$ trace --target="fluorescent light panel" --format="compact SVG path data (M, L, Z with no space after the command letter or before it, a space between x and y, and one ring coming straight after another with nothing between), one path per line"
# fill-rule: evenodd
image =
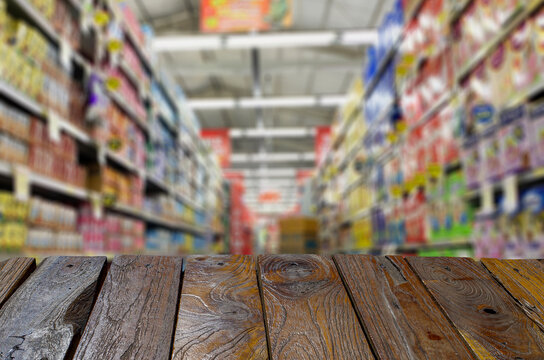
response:
M313 168L268 168L266 169L248 170L244 170L243 173L246 178L251 178L251 177L255 178L266 177L287 177L294 178L298 171L306 171L313 170Z
M350 46L373 45L377 43L377 30L372 29L359 29L361 30L335 31L295 32L267 33L262 33L235 35L186 35L156 37L153 41L153 50L157 52L190 51L230 49L275 48L310 47L327 47L335 45Z
M346 95L325 95L323 96L304 96L282 97L258 98L212 98L188 99L188 106L194 110L205 110L228 109L239 108L244 109L267 108L288 108L311 107L336 107L344 105L348 100Z
M315 153L311 152L312 153L276 153L254 154L235 154L231 155L231 162L236 163L259 162L285 162L294 161L292 162L301 161L315 161Z
M256 128L246 129L230 129L230 137L233 138L277 138L289 138L310 137L315 136L316 132L315 128L306 128L266 128L260 129Z

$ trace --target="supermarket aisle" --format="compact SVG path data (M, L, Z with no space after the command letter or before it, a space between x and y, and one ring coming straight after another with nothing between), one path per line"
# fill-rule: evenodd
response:
M0 258L23 254L42 257L61 254L163 254L360 253L525 258L544 258L544 211L542 129L543 18L544 4L539 0L510 0L495 4L474 0L331 0L317 3L311 0L261 0L252 2L175 0L148 1L0 0L0 129Z

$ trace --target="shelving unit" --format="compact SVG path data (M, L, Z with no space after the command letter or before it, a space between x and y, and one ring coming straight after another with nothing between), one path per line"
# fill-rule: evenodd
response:
M402 113L399 119L393 118L392 113L397 107L404 111L402 103L408 82L414 81L431 58L441 56L446 49L456 51L452 44L454 31L450 30L447 37L433 47L435 52L430 55L423 50L418 50L416 55L401 53L405 42L409 39L411 26L417 26L419 12L426 10L426 1L413 1L413 10L404 16L403 31L376 63L372 77L367 83L361 108L365 108L387 73L394 73L393 87L398 104L393 103L381 104L379 111L373 108L372 118L356 124L346 122L339 125L342 129L348 127L364 127L365 134L354 144L346 144L345 136L337 136L332 151L318 173L318 182L314 199L318 205L318 218L321 224L321 242L329 245L327 251L333 253L335 248L352 253L392 254L399 253L424 253L431 252L446 253L450 250L468 254L476 247L474 237L451 232L451 238L446 241L433 238L435 229L431 227L431 215L427 215L427 238L420 238L414 243L400 243L391 236L389 225L397 215L391 215L402 209L403 221L407 221L414 209L406 211L417 196L429 208L443 198L436 198L444 185L452 176L465 171L465 159L436 164L425 164L424 172L410 175L402 172L392 174L386 173L393 165L403 169L403 161L414 161L405 154L415 135L422 142L426 141L419 132L423 129L428 130L444 110L456 109L465 82L484 61L488 61L498 47L510 38L518 28L544 6L544 1L534 0L527 2L521 2L502 23L500 31L491 37L474 56L469 56L467 61L454 69L451 85L430 101L426 99L428 106L416 117L407 119ZM544 94L544 83L537 83L519 91L495 110L497 114L517 106L530 103ZM544 182L544 172L540 169L528 168L513 176L517 187L524 190ZM440 13L440 24L453 28L471 5L472 0L449 3L453 6L448 14ZM465 191L457 200L475 211L484 201L483 189L479 188ZM504 177L487 185L494 194L495 201L508 193L503 184ZM406 65L401 61L408 61L411 67L407 76L401 67ZM463 145L462 140L456 138L459 154ZM365 205L352 205L355 199Z
M179 110L181 100L173 96L171 90L157 77L149 58L137 40L131 29L117 13L118 4L106 2L98 5L105 8L112 16L110 21L117 21L121 24L125 38L136 53L150 82L156 83L167 98L178 119L172 119L160 112L154 110L154 100L143 81L122 57L118 67L125 76L136 93L140 94L142 105L147 108L147 118L142 118L127 102L118 91L108 90L107 95L114 105L124 113L143 133L146 142L153 141L151 123L158 120L170 130L176 148L184 148L185 158L179 160L195 162L193 168L204 173L204 181L197 185L192 180L188 182L190 190L185 194L164 180L159 178L147 169L147 165L143 167L123 156L94 138L91 131L61 117L51 114L52 110L6 82L0 77L0 99L7 99L19 110L45 122L51 137L53 132L63 133L77 141L78 162L83 161L82 166L96 164L101 171L112 164L119 171L135 176L143 181L143 192L141 196L147 199L159 194L169 201L180 204L193 214L185 220L163 217L149 211L120 203L107 204L103 193L90 188L75 186L40 174L32 170L28 171L28 184L32 197L35 189L41 189L40 196L45 194L55 200L58 196L73 200L76 210L80 205L93 203L97 197L99 202L92 207L101 207L104 214L118 214L144 223L146 229L160 229L207 238L217 231L210 226L212 219L223 215L215 213L215 204L210 200L222 202L222 193L216 190L216 185L222 182L219 172L214 171L214 164L207 160L203 162L201 158L210 156L209 150L202 145L198 133L189 119L183 118ZM105 81L106 77L101 67L78 52L56 32L52 24L28 0L6 0L8 7L13 6L32 26L45 35L49 42L58 49L68 52L75 68L81 69L84 76L93 73ZM12 164L2 160L0 154L0 175L15 185L17 176ZM73 0L52 0L54 4L65 1L78 12L78 16L82 16L80 2ZM189 131L189 136L182 138L181 131ZM93 25L93 31L103 31L99 26ZM138 250L156 253L156 249L142 249ZM184 251L201 251L206 249L193 249L188 248ZM70 80L76 82L82 80L74 78L75 71ZM76 252L88 254L90 252L82 249ZM95 43L94 48L106 45ZM164 247L161 252L172 252ZM0 252L4 250L0 240ZM41 249L45 253L52 249ZM194 175L185 173L186 178ZM39 251L32 248L34 255ZM107 122L109 118L101 120Z

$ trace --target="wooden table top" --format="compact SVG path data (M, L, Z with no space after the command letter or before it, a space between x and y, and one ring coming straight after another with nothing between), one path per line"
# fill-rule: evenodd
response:
M464 258L428 258L378 257L359 255L340 255L329 258L312 255L258 256L195 256L187 257L117 256L110 265L103 257L48 257L37 268L34 259L16 258L0 263L0 359L101 359L290 359L544 359L544 263L538 260L484 260L480 262Z

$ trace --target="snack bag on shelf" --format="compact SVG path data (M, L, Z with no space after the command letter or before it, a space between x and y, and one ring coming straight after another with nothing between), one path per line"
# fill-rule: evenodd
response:
M472 237L475 249L475 254L476 258L496 258L500 259L503 258L505 250L505 243L499 225L499 217L497 212L490 214L477 214L473 235Z
M523 237L525 240L525 246L524 257L527 258L540 259L544 258L544 187L538 186L524 193L522 197L523 217L522 225L523 229Z
M512 85L514 90L514 95L519 92L523 93L527 91L531 86L542 78L538 71L537 58L537 52L534 45L532 32L536 29L532 24L532 20L527 20L521 24L508 40L508 52L507 56L510 57L509 62L509 71L511 71Z
M483 134L480 143L480 149L482 161L483 180L486 181L494 182L498 180L502 177L504 170L504 159L501 158L501 145L498 132L496 127L489 127Z
M517 211L513 213L505 213L503 212L499 221L503 238L505 244L503 257L506 259L520 259L524 257L524 253L526 248L522 230L522 216L521 212Z
M532 35L533 47L535 51L536 55L536 59L537 65L536 73L539 74L538 81L542 81L544 68L544 8L540 9L532 19Z
M501 112L500 117L501 128L499 131L499 136L501 143L501 155L504 173L507 174L519 172L527 168L528 163L527 159L528 151L530 148L530 140L529 123L526 106L522 105L515 108L505 110Z
M491 56L488 63L488 71L489 75L488 80L491 91L491 97L490 102L496 110L502 108L512 93L513 88L512 81L512 73L513 65L510 59L511 54L507 45L503 43L498 46Z

